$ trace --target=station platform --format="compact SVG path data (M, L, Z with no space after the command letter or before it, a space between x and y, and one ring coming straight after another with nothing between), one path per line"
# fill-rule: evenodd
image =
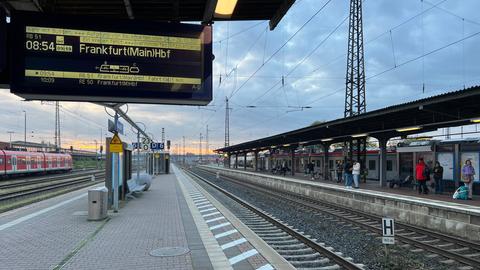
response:
M445 192L442 194L435 194L434 192L435 190L429 187L430 192L427 194L419 194L417 191L410 187L405 187L399 188L397 187L391 188L387 186L381 187L378 181L372 180L367 180L365 183L361 182L358 187L363 190L367 190L383 192L394 194L411 196L416 197L423 199L433 200L454 203L480 207L480 196L473 194L473 200L457 200L453 199L453 192ZM247 171L261 174L284 177L302 180L335 185L342 187L345 185L343 181L341 183L337 183L336 180L327 180L320 178L316 178L312 180L310 175L305 175L302 173L295 173L295 176L288 173L285 176L277 174L273 174L269 172L265 171L255 171L251 168L247 168L246 172ZM245 171L244 169L235 169L241 171Z
M214 172L219 172L223 175L282 191L295 193L329 203L346 206L366 213L373 214L383 217L391 217L403 223L422 227L444 233L467 238L471 240L480 241L480 202L474 197L472 201L453 200L451 194L439 195L431 193L427 195L421 194L409 188L393 189L386 187L379 187L378 182L370 181L360 184L360 189L346 189L343 183L336 183L336 181L314 180L302 174L280 176L265 172L255 172L251 170L237 169L232 169L216 166L201 166L205 169Z
M264 247L260 241L250 234L215 201L196 185L179 168L173 167L174 174L155 176L149 190L123 204L117 213L109 212L109 217L102 221L87 221L87 189L79 190L14 210L0 214L0 269L158 269L281 269L284 262L279 255Z

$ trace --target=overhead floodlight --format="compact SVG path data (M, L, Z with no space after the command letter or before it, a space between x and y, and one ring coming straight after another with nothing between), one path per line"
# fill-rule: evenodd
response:
M365 137L369 135L366 133L362 134L358 134L350 136L354 138Z
M471 119L470 121L474 123L480 123L480 118L475 118L477 119Z
M329 138L325 139L320 140L323 142L333 141L333 138Z
M408 127L404 128L396 129L396 131L401 132L405 132L419 130L423 128L419 126L415 126L413 127Z
M289 144L284 144L283 147L287 147L291 145Z
M218 18L231 18L232 15L237 4L237 1L239 0L218 0L217 3L215 11L215 17Z

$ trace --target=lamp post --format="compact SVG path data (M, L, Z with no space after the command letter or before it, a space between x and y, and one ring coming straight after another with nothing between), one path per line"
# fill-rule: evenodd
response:
M95 144L95 160L97 170L99 166L98 161L98 154L97 150L98 142L97 140L94 140Z
M12 149L12 134L16 133L13 131L7 131L8 135L9 133L10 143L10 149Z
M24 109L23 111L24 115L24 144L26 148L27 129L27 113Z
M137 168L137 184L140 178L140 129L137 129L137 158L136 162ZM144 133L146 130L146 125L142 122L136 122L137 126L138 124L142 124L144 128L143 129Z

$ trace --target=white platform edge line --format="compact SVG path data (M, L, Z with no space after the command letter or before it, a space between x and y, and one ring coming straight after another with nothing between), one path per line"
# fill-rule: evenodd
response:
M256 249L252 249L229 259L230 264L233 265L239 262L257 254L258 254L258 251Z
M267 264L265 265L264 265L256 269L257 270L273 270L275 269L271 266L273 265Z
M220 228L231 225L231 223L230 222L226 222L221 224L220 224L209 227L210 230L214 230Z
M224 250L228 249L229 248L237 246L243 243L247 242L247 240L246 239L242 237L243 238L237 239L235 240L230 242L223 245L221 245L221 249Z
M205 221L207 224L213 222L226 219L224 216L220 216L222 217L212 218L214 219L205 220Z
M45 213L55 209L72 202L79 199L87 196L87 193L83 193L85 194L82 194L67 200L54 205L35 212L6 223L1 225L0 226L0 231L11 227L21 223L28 220Z
M217 208L213 207L211 208L205 209L198 211L201 213L203 213L208 212L213 210L217 210Z
M202 209L207 207L211 207L214 205L210 204L206 204L208 205L197 206L197 209Z
M215 212L203 215L201 216L205 218L208 217L216 215L221 214L221 213L217 211Z
M231 235L235 233L238 233L238 230L234 229L228 231L221 233L220 233L216 235L213 236L217 239L227 236Z

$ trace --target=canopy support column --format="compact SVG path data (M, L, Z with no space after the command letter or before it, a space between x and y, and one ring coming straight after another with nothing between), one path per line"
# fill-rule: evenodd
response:
M329 165L329 152L330 144L326 143L324 144L322 144L324 153L323 170L324 179L326 180L330 180Z
M235 163L234 168L237 169L238 169L238 153L236 153L235 156Z
M258 153L260 152L256 151L254 153L254 171L258 171Z
M244 155L244 165L243 163L244 167L244 170L247 170L247 153L249 152L245 152Z
M291 175L294 176L295 174L295 151L296 147L291 147Z
M380 164L379 172L380 172L379 178L380 186L384 188L387 184L387 146L388 138L377 138L379 142L380 154L380 160L379 164Z

